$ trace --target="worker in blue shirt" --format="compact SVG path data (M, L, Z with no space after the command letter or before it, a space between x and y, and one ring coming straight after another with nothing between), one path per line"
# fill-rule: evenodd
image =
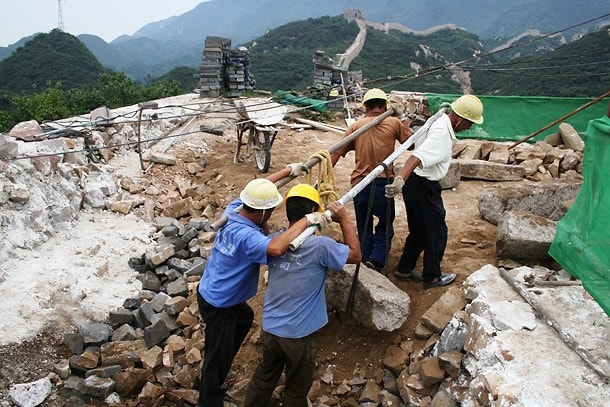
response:
M301 163L289 164L285 169L270 175L265 179L255 179L249 182L237 198L228 205L223 215L228 217L227 222L218 232L201 280L199 284L197 297L200 314L205 323L205 337L204 360L201 372L198 407L222 407L224 396L222 386L229 372L233 360L252 325L254 315L253 311L246 301L257 294L259 275L259 265L268 264L270 256L279 256L288 250L290 243L309 226L317 225L321 228L331 221L330 216L321 212L315 213L292 224L288 229L271 237L267 236L269 232L267 222L273 211L284 200L273 183L285 177L302 175L307 170Z
M344 245L326 236L311 235L295 250L273 257L269 264L268 283L264 300L261 339L263 346L263 356L253 375L246 393L245 407L267 407L278 380L285 371L286 382L281 405L295 407L308 407L307 395L314 379L316 350L315 333L328 323L324 285L328 269L342 270L346 264L356 264L362 259L357 232L340 202L333 202L327 207L335 221L339 223L343 235ZM298 184L289 191L286 198L286 213L291 228L307 217L321 210L319 193L309 184Z

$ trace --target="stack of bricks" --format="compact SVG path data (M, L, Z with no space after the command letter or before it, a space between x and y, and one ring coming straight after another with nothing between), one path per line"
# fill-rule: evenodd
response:
M254 89L255 83L250 71L249 55L248 51L244 46L231 51L231 40L219 37L206 37L202 67L200 75L199 90L200 97L205 98L215 98L227 93L231 95L240 95L242 92Z
M328 107L334 110L340 110L344 108L345 104L344 92L349 100L352 93L351 84L362 83L362 76L361 72L350 72L334 63L332 58L326 56L324 51L316 51L313 57L314 69L314 76L313 87L317 89L325 89L329 92L327 99L329 100ZM338 91L340 95L336 96L333 91Z
M212 37L208 36L205 40L204 52L200 80L199 92L201 98L214 98L219 97L224 90L225 86L224 63L230 52L231 48L231 40L219 37Z
M229 57L226 61L224 69L227 90L231 93L241 94L244 90L252 90L254 86L253 78L252 78L249 67L249 55L248 50L244 47L239 47L239 48L230 52Z

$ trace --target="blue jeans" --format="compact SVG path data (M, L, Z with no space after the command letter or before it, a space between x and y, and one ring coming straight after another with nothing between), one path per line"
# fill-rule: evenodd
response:
M387 253L390 249L385 240L389 238L390 247L394 232L393 223L395 216L395 211L393 199L388 211L388 204L385 192L386 180L381 178L377 178L363 189L363 190L354 197L354 206L358 233L361 243L362 257L362 261L376 260L380 265L385 265ZM370 218L365 224L371 190L374 188L374 195ZM377 223L372 231L375 216L377 219Z

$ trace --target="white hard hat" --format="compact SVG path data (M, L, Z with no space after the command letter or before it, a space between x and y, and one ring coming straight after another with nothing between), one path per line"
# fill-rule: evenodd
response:
M276 186L270 181L266 179L254 179L247 184L240 194L240 197L243 203L247 206L254 209L268 209L273 208L282 203L283 199Z

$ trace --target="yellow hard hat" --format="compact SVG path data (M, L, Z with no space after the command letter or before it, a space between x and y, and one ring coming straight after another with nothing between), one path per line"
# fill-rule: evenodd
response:
M483 105L479 98L473 95L463 95L451 104L451 108L454 113L463 118L477 124L482 124L484 120L483 115Z
M318 213L323 211L318 191L312 186L308 184L302 183L294 186L290 189L284 200L285 203L290 197L302 197L310 200L318 205Z
M373 88L373 89L368 90L363 97L362 105L365 106L366 102L373 99L381 99L386 101L386 107L390 107L390 102L386 94L383 90L377 88Z
M255 209L271 209L282 203L282 197L274 183L266 179L254 179L247 184L245 188L241 191L240 196L243 203L249 207Z
M334 89L330 91L329 94L330 97L335 97L339 96L339 93L337 89Z

